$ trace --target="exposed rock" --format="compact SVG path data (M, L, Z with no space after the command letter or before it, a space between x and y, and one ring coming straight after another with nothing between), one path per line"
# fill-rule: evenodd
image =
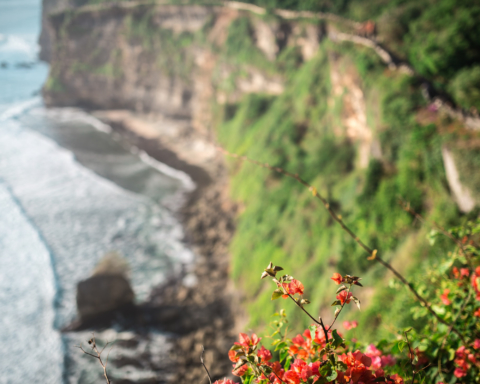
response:
M124 308L133 304L134 297L134 293L128 281L125 277L118 275L96 275L78 283L77 288L77 309L82 322L87 321L115 310Z
M377 158L381 158L381 150L379 142L373 140L371 129L367 123L365 97L361 86L360 77L356 71L350 63L343 61L338 57L334 55L330 55L330 74L333 96L337 99L330 102L342 102L341 122L343 126L336 129L338 135L344 135L351 140L359 143L358 167L363 168L367 168L371 157Z
M47 19L51 14L75 8L88 3L88 0L43 0L42 5L42 24L41 33L39 39L40 49L39 58L44 61L51 62L54 40L55 33Z
M460 180L460 176L455 163L453 156L451 152L445 145L442 149L442 155L448 183L454 199L459 207L460 211L467 213L471 211L476 205L475 200L473 199L471 191L467 187L462 184Z

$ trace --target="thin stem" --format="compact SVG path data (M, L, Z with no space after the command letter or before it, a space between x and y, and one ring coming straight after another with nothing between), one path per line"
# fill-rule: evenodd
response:
M201 362L206 372L209 379L210 384L212 384L212 380L209 372L204 362L203 356L205 351L205 349L203 345L202 346L202 353L200 359Z
M314 318L304 307L297 302L293 297L283 286L276 278L273 278L273 280L277 285L277 286L281 288L286 295L306 314L317 324L321 326L325 335L326 341L328 344L328 335L325 326L321 317L319 317L319 321Z
M77 348L81 349L84 354L88 355L97 359L101 365L103 369L105 379L106 379L107 384L110 384L111 382L108 376L107 371L108 358L113 346L110 349L106 359L105 364L102 360L101 355L107 346L108 346L109 342L107 342L100 352L97 347L96 342L95 336L93 336L89 341L89 342L92 346L92 350L97 354L95 355L93 354L85 351L82 346L77 346Z
M263 369L262 368L261 370L262 366L261 364L260 367L259 367L263 374L269 381L269 382L273 384L272 379L271 381L268 375L267 377L267 375ZM277 375L273 369L272 368L272 373L277 377L280 382L284 383L284 381Z
M346 303L346 299L341 306L340 310L330 325L328 330L329 332L332 328L337 319L338 318ZM349 294L351 287L351 283L347 291L347 299L348 297L348 292Z
M406 338L407 344L409 348L410 354L410 363L412 367L412 379L411 384L414 384L416 373L414 362L414 356L408 337L408 331L404 332Z
M360 239L343 221L341 216L336 214L326 199L319 194L316 188L301 178L300 178L298 174L294 174L279 167L272 166L267 163L262 163L244 156L229 152L221 147L217 146L217 149L226 155L240 160L249 162L263 168L265 168L276 172L282 174L295 180L309 189L314 197L321 201L321 202L330 215L353 240L369 255L368 259L376 261L389 270L408 288L418 301L420 301L435 318L441 323L450 327L450 324L444 320L431 308L431 304L424 298L420 295L410 282L404 277L389 263L380 258L376 249L372 249L365 244ZM463 341L463 337L457 329L453 326L452 331L458 335Z

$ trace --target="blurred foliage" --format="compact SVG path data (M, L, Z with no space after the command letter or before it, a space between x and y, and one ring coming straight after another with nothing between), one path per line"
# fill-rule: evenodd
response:
M445 244L437 243L432 249L423 242L423 230L399 205L399 198L405 199L417 211L445 225L453 225L458 219L459 213L449 194L441 152L442 144L455 139L455 134L440 134L437 125L419 125L416 120L416 111L425 107L416 79L391 72L386 76L382 65L371 51L353 48L348 44L337 46L324 41L318 55L289 73L285 92L279 96L253 94L245 96L239 104L226 106L223 111L223 121L218 127L218 139L227 150L281 167L299 175L318 189L370 247L381 250L385 258L392 259L399 269L413 277L418 265L434 258ZM231 161L232 195L246 207L238 219L237 231L231 246L233 257L232 275L248 296L246 302L252 326L261 325L265 318L265 309L270 303L269 293L263 290L260 281L248 271L259 270L271 260L291 270L311 293L311 302L320 308L328 303L323 303L324 277L335 271L342 273L363 273L370 286L385 285L384 271L366 258L366 254L332 222L331 218L312 198L310 192L293 180L286 179L250 164ZM367 169L361 169L355 162L358 144L337 133L343 109L328 107L331 94L329 58L331 54L341 55L352 63L361 76L368 114L381 114L371 128L379 140L382 152L381 159L372 158ZM370 306L360 315L366 319L360 326L362 337L368 338L374 332L377 337L391 335L391 327L413 325L411 315L403 309L413 301L409 293L392 288L371 297ZM377 306L383 306L388 299L391 310L378 318Z

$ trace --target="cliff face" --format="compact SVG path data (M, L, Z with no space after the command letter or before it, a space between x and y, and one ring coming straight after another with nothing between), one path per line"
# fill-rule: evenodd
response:
M42 27L39 42L41 48L39 56L41 60L50 62L51 60L53 49L53 43L55 32L51 27L48 19L51 14L65 11L70 9L74 9L87 3L89 0L42 0Z
M176 118L193 120L193 125L204 129L211 119L208 115L212 101L222 103L238 100L245 93L280 94L283 90L284 77L269 68L270 63L286 45L296 45L302 50L301 59L313 57L322 35L320 26L310 25L304 28L298 22L268 23L256 17L247 31L255 42L256 55L262 55L263 69L252 65L243 67L241 73L224 48L232 23L248 14L231 8L198 6L148 5L137 3L120 3L107 6L85 6L72 11L55 13L49 17L48 30L53 31L54 43L44 45L45 53L52 45L50 77L44 89L45 102L49 106L78 106L93 109L127 109L142 113L155 113ZM65 1L56 3L52 0L46 13L55 6L66 7L69 3Z

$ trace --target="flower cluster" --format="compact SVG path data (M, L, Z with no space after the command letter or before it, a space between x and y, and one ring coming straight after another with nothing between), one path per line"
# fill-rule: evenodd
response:
M480 363L480 339L476 339L473 344L474 352L464 346L458 348L455 353L455 366L454 375L458 378L462 378L466 376L472 364L477 367Z
M382 368L388 365L394 365L394 359L389 355L384 357L384 362L383 363L381 357L381 352L372 345L370 347L370 353L373 357L368 354L368 350L365 354L358 350L353 353L351 352L339 356L339 360L347 366L346 372L340 372L336 381L341 384L360 383L385 382L391 384L403 384L404 382L400 376L396 374L387 376ZM372 347L376 350L373 352Z
M332 305L336 307L333 322L327 326L320 316L317 321L304 307L310 302L303 297L304 287L301 282L288 275L277 277L277 273L283 269L270 263L263 273L262 278L270 276L277 287L272 295L272 301L281 297L290 299L315 322L302 333L289 338L287 332L281 329L287 321L284 311L280 311L280 320L275 322L276 330L272 336L274 340L272 344L275 349L271 351L259 345L260 339L257 335L239 334L239 341L235 342L229 353L230 360L234 363L232 373L237 376L241 376L243 382L279 384L322 383L335 382L345 384L384 382L391 384L402 384L403 380L397 375L387 375L383 369L396 363L392 355L385 355L373 345L368 346L364 353L350 345L333 326L342 309L353 300L359 307L360 301L351 292L353 285L362 286L359 282L360 278L355 276L335 274L332 278L340 286L336 293L336 299ZM346 330L358 327L358 321L343 322ZM225 379L214 384L233 384Z

